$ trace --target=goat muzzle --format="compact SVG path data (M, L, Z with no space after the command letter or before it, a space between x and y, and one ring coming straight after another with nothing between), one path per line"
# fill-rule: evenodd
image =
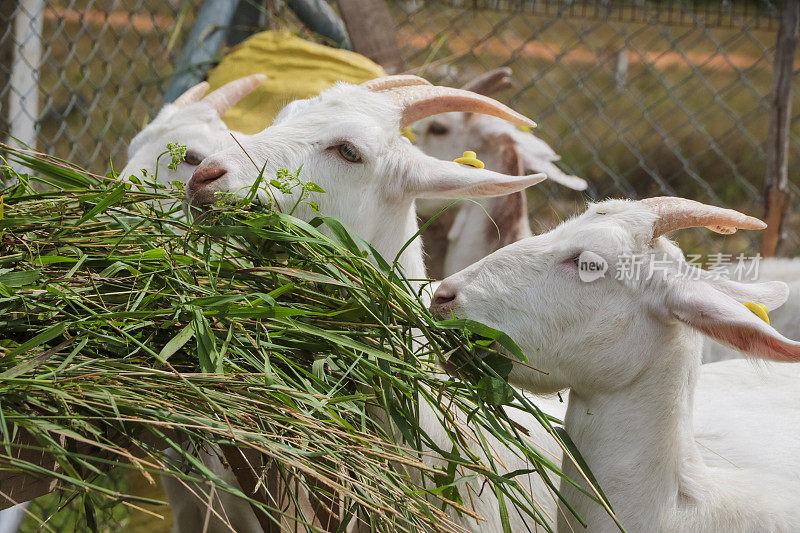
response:
M431 304L429 309L434 316L438 318L446 318L450 317L452 309L457 298L457 290L443 282L436 290Z
M201 206L213 203L216 199L215 194L215 189L212 185L227 174L227 170L221 167L205 166L200 165L194 172L191 178L187 184L187 196L192 205L197 206Z

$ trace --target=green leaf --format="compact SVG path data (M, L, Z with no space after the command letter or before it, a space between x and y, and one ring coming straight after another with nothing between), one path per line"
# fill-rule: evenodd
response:
M103 278L110 278L115 276L119 271L126 270L131 273L136 271L133 267L123 262L118 261L113 263L106 268L100 272L99 276Z
M35 259L34 263L41 266L51 264L68 263L74 263L79 259L76 257L54 256L40 256Z
M527 362L528 360L525 354L509 336L505 333L475 321L467 319L456 319L436 322L436 326L443 329L460 330L465 330L478 335L494 340L518 359L523 362Z
M321 187L317 184L309 181L305 183L305 189L310 192L325 193L326 191Z
M41 270L30 270L26 271L20 270L21 271L10 272L0 275L0 283L8 287L16 288L35 284L41 276Z
M514 397L514 390L506 381L492 376L484 376L479 380L477 388L482 399L490 405L499 406L509 404Z
M65 332L65 324L56 324L36 335L8 353L5 357L13 357L19 354L26 353L32 349L41 345L61 335Z
M171 356L181 348L194 336L195 332L193 325L194 323L190 322L174 337L162 348L158 355L158 359L164 363Z
M363 254L362 250L357 245L344 225L334 218L324 217L321 219L341 244L351 252L359 256Z
M499 354L492 353L482 359L483 363L493 369L502 379L507 380L510 373L514 365L513 361L509 357Z
M15 366L1 373L0 374L0 379L11 379L27 372L39 366L55 355L57 352L73 343L77 338L73 337L62 342L58 345L36 356L27 358Z
M75 226L79 226L88 220L94 217L116 203L126 194L125 184L121 184L106 195L91 209L75 223Z
M216 338L206 318L200 310L194 310L194 319L192 325L194 330L199 361L202 372L209 373L222 373L222 361L216 346Z
M565 429L556 425L553 429L555 431L577 463L584 472L589 481L594 487L609 509L613 509L607 497L601 488L597 480L593 474L576 446Z
M318 283L347 287L349 285L326 275L292 268L278 267L263 267L263 270L279 273L284 275Z

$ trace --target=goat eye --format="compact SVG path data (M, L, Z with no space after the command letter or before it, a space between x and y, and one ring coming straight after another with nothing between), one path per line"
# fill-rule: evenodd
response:
M187 152L184 158L184 162L192 166L196 166L200 164L204 158L196 152L192 151L187 151Z
M346 142L341 144L336 147L339 155L345 160L352 163L358 163L362 161L362 157L360 153L352 144Z
M438 135L445 135L449 133L449 128L446 126L438 122L432 122L429 126L427 132L428 134L440 136Z

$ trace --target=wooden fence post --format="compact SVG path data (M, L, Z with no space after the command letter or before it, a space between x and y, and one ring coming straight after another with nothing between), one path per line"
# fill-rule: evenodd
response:
M769 226L764 233L760 251L762 256L768 257L777 256L782 237L784 220L789 205L788 182L788 164L789 132L791 117L791 92L795 50L797 46L800 20L800 0L782 0L781 5L780 21L777 37L773 76L767 155L765 198L765 220Z

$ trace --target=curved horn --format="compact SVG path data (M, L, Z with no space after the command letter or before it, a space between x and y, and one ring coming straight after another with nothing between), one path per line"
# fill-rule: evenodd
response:
M183 108L202 99L202 98L210 87L208 82L203 81L190 88L180 95L172 104L173 105L179 108Z
M535 122L491 98L461 89L438 86L405 86L392 89L386 92L392 95L402 108L401 128L426 117L437 114L451 112L468 112L484 114L494 116L520 126L535 127Z
M489 96L496 93L509 88L513 86L511 78L512 73L512 69L508 67L501 67L485 73L476 77L466 84L462 86L462 89Z
M202 101L210 106L221 116L241 99L246 96L262 84L268 77L262 74L253 74L240 79L235 80L226 84L207 95Z
M393 88L405 86L426 85L430 86L431 83L420 77L413 75L392 75L376 78L362 83L361 86L371 91L375 92Z
M653 239L674 230L695 227L705 227L717 233L728 234L736 233L737 229L761 230L767 227L764 222L756 218L748 216L734 210L717 207L678 197L655 197L639 201L659 217L654 226Z

